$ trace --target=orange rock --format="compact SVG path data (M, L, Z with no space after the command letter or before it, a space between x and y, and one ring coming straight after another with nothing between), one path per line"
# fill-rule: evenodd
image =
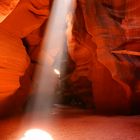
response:
M21 39L22 38L26 36L41 25L48 17L49 13L49 1L47 0L40 0L42 1L32 0L27 1L25 0L21 0L11 14L1 23L0 24L0 55L0 108L0 116L5 114L9 112L9 107L13 110L12 112L16 111L12 109L18 104L17 109L19 105L23 105L23 101L28 96L23 87L21 91L16 91L20 88L20 80L23 75L24 75L27 68L29 64L29 58L26 51ZM23 91L25 92L23 95ZM24 97L23 99L21 98Z
M107 5L101 5L101 1L93 0L94 1L86 0L82 0L77 3L78 6L76 10L76 15L74 19L74 22L72 30L72 35L73 35L68 44L69 46L69 51L71 55L77 66L77 67L73 75L73 80L74 80L83 75L90 79L93 83L93 99L95 103L96 109L100 112L129 113L131 104L131 100L132 92L130 83L134 78L134 70L132 65L127 61L120 62L116 58L110 51L118 48L126 42L125 34L124 30L121 26L121 21L125 15L124 11L122 11L119 17L119 13L118 9L123 9L124 1L113 1L112 9L108 11ZM110 5L110 1L103 1ZM114 12L113 15L114 17L111 16L111 10ZM118 13L115 13L116 8ZM121 19L118 22L118 17Z

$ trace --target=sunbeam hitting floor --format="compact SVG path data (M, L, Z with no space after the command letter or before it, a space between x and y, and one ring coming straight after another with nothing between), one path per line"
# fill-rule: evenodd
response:
M135 116L105 116L95 115L95 114L88 111L83 110L75 108L69 107L61 108L63 107L56 107L51 110L49 114L45 115L43 113L39 112L40 115L38 117L34 123L30 123L30 120L31 112L29 112L25 115L20 115L2 120L0 120L0 140L20 140L20 137L24 135L25 131L26 131L30 129L41 129L47 132L52 136L54 140L140 140L140 117L139 115Z

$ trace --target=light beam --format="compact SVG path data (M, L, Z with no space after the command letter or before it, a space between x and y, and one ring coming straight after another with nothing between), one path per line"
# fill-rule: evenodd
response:
M53 3L52 9L51 12L47 26L45 35L43 40L41 53L40 56L40 61L41 65L37 68L37 71L34 79L35 83L35 85L33 82L33 91L32 89L33 95L35 92L35 96L33 104L33 111L39 110L43 108L46 108L47 111L51 106L52 102L53 104L53 99L52 97L54 96L56 88L58 81L58 77L54 72L54 70L53 65L57 55L59 54L59 59L57 62L57 72L55 69L55 72L59 75L60 75L60 65L62 60L62 56L66 55L64 54L63 53L63 48L66 47L66 39L67 15L74 10L74 1L76 0L55 0ZM61 69L64 69L65 66L64 65ZM36 115L32 116L35 117ZM28 105L27 108L28 110Z

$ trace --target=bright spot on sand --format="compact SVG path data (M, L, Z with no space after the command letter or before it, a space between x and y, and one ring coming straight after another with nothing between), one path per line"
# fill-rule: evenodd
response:
M31 129L27 131L26 131L24 135L25 136L20 139L21 140L53 140L52 136L47 132L40 129Z

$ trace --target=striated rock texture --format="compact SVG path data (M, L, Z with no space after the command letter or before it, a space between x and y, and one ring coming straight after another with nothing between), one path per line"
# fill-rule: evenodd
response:
M28 87L30 83L29 82L28 67L30 62L29 57L25 48L22 41L22 38L26 37L27 35L36 29L40 27L43 22L48 18L49 14L49 1L47 0L42 0L36 1L32 0L28 1L24 0L21 0L16 7L12 12L4 21L0 23L0 50L1 48L0 55L0 108L0 116L6 115L16 111L16 110L20 110L21 107L24 103L28 96L29 89ZM19 19L22 17L22 20Z
M112 54L112 51L122 49L122 46L127 49L131 46L133 47L135 43L136 43L138 49L139 43L135 41L139 39L139 15L139 7L138 2L130 1L132 0L120 1L114 0L110 1L88 0L81 0L77 2L77 6L76 11L74 15L73 21L72 20L69 22L73 22L73 27L69 26L72 32L72 37L69 39L68 44L70 54L76 64L76 68L73 74L72 79L74 82L82 76L84 76L91 80L93 87L93 91L95 106L97 111L102 112L130 113L131 107L133 103L132 99L135 93L133 87L135 83L135 74L136 65L134 64L136 60L132 60L131 56L125 55L116 55ZM129 41L134 42L129 46ZM131 22L127 21L131 18Z
M20 0L3 0L5 1L1 0L0 1L0 22L4 20L15 7L19 1Z

